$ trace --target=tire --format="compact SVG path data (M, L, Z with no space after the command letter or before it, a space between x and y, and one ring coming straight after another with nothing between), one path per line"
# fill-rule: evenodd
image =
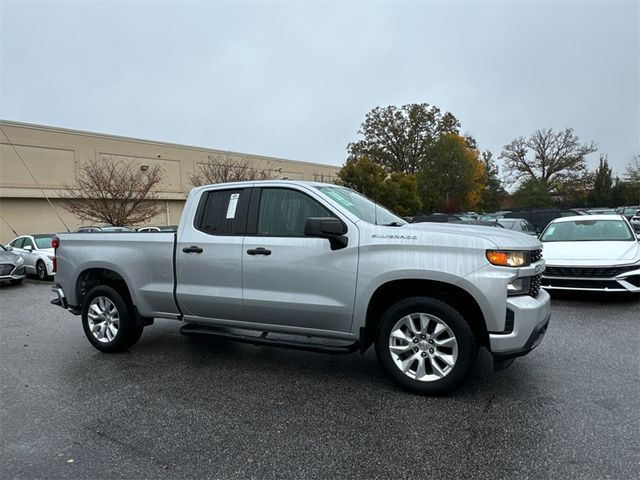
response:
M36 264L36 275L38 279L39 280L43 281L47 279L48 278L47 271L45 263L41 260L38 260Z
M401 387L414 393L437 396L447 394L460 386L475 366L478 350L474 335L469 325L458 311L445 302L429 297L411 297L395 303L383 314L376 333L375 346L377 357L385 372Z
M106 353L113 353L125 351L139 340L142 333L143 327L136 324L132 306L127 302L118 291L111 287L103 285L99 285L90 290L83 302L81 311L83 328L88 339L95 348Z
M16 279L10 280L10 284L13 285L20 285L22 283L24 279L22 278L20 279Z

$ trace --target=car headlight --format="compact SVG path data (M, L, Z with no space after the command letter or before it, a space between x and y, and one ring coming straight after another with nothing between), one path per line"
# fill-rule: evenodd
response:
M54 257L53 255L46 255L49 260L52 261L53 261Z
M19 256L16 262L16 266L20 266L24 263L24 259L23 258Z
M486 255L487 260L492 264L498 266L519 267L528 265L530 262L529 253L525 251L509 251L487 250Z

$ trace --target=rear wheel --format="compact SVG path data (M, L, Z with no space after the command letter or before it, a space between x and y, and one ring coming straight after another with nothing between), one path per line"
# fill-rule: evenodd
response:
M452 391L461 385L475 364L477 353L477 347L473 333L469 325L457 310L442 301L428 297L413 297L395 303L384 314L378 327L375 345L378 358L386 373L400 386L415 393L430 395L441 395Z
M108 286L100 285L92 289L84 299L82 307L82 321L85 334L94 347L103 352L109 353L122 352L137 342L142 334L143 327L136 325L133 309L118 291Z

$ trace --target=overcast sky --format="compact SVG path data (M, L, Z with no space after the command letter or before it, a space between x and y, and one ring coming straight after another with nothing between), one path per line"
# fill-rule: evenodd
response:
M453 113L462 122L463 132L475 135L481 149L490 149L497 157L503 145L518 136L527 136L536 129L573 127L582 141L595 141L619 174L640 147L640 1L376 2L37 2L0 0L0 118L336 165L344 163L347 143L354 140L366 113L374 107L426 102ZM597 154L589 156L589 166L597 165Z

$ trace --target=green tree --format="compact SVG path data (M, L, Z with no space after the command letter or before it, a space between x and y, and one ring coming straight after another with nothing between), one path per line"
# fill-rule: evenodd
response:
M480 209L486 212L491 212L499 210L503 199L508 195L504 188L500 179L499 167L495 163L492 158L492 153L488 150L484 150L481 155L481 161L483 162L486 176L486 185L482 193L480 204Z
M509 184L514 185L520 184L524 181L535 181L528 183L527 190L534 185L536 190L543 189L551 195L558 194L565 184L570 184L584 180L587 170L585 156L597 151L597 147L594 143L582 144L572 128L568 128L557 132L550 128L535 131L529 138L519 137L504 146L500 157L504 162L507 175L505 179Z
M401 107L391 106L375 108L368 113L358 132L364 138L348 145L349 159L356 159L367 155L373 162L382 166L389 172L401 172L413 174L419 171L427 158L429 149L435 141L445 134L458 132L461 123L449 112L442 113L437 107L424 103L405 105Z
M364 156L358 159L352 158L348 160L338 173L338 183L353 189L386 207L397 214L405 216L417 214L421 211L421 203L417 188L417 183L415 175L396 172L389 174L379 165L373 162L368 157Z
M590 207L591 206L612 206L613 181L612 170L609 165L607 156L601 153L598 166L593 175L593 185L588 197Z
M425 211L441 211L452 212L476 208L479 204L486 182L486 174L484 165L478 158L478 151L467 146L464 138L456 134L448 134L443 136L433 144L428 153L428 161L424 163L418 177L418 186Z
M533 178L529 178L523 182L512 196L512 205L516 208L541 208L553 206L553 199L546 185L545 185L538 180Z

